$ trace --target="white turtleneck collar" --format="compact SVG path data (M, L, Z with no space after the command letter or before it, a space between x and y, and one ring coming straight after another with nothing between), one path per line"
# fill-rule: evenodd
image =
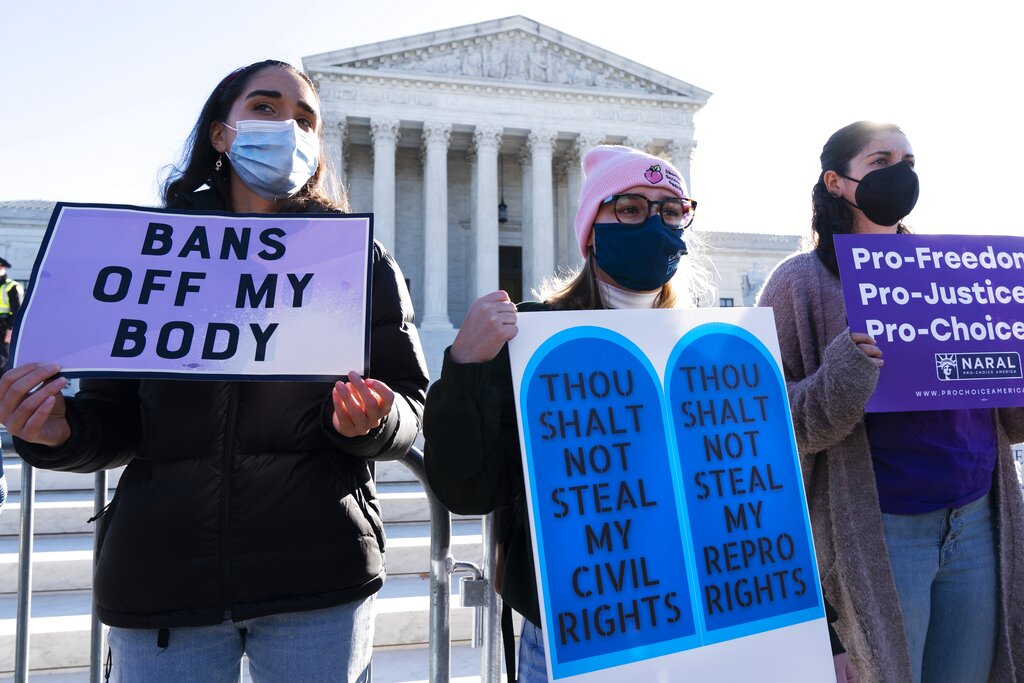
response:
M649 292L636 292L620 288L604 281L598 280L598 284L603 304L608 309L648 309L653 308L661 290Z

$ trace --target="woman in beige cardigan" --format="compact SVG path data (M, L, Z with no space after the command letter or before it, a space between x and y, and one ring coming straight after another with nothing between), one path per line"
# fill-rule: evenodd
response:
M812 192L814 251L794 255L775 268L761 294L759 304L774 308L825 595L842 615L835 626L849 650L861 683L1024 681L1024 508L1010 452L1010 444L1024 439L1024 409L864 414L864 406L883 370L882 352L869 335L848 330L832 236L838 233L906 233L902 221L916 202L918 190L913 153L905 136L896 125L857 122L836 132L822 150L822 172Z

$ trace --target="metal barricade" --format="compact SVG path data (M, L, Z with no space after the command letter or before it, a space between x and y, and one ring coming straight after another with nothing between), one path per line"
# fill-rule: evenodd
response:
M90 683L102 683L103 669L103 655L104 635L102 625L99 619L96 603L93 599L91 622L90 647ZM109 477L107 470L95 473L94 496L94 515L99 516L106 506ZM95 581L95 572L96 562L98 558L99 524L97 524L93 537L93 572Z
M15 662L15 683L27 683L29 667L29 623L31 607L32 567L31 559L33 550L34 518L34 498L35 490L34 469L26 463L22 463L21 490L18 588L17 603Z
M473 645L481 647L481 683L499 683L501 666L498 598L492 588L496 561L496 538L493 515L487 515L482 522L482 538L483 556L480 567L470 562L454 560L451 555L451 514L437 499L426 479L422 451L413 447L401 461L422 484L429 503L431 522L430 560L429 683L450 683L451 670L450 575L465 571L472 575L468 585L464 580L462 587L463 605L475 607Z
M481 683L500 683L502 664L500 622L500 598L493 589L497 558L497 548L498 532L494 513L485 516L482 525L482 568L484 577L488 584L487 596L488 600L485 606L477 612L480 618L482 635L481 652Z
M473 563L454 560L451 555L451 514L437 499L426 480L422 451L414 447L400 460L422 484L429 502L431 536L430 545L429 672L429 683L449 683L451 676L450 578L454 573L467 572L472 573L473 588L467 587L468 606L475 606L473 645L481 647L481 683L496 683L500 681L501 660L498 597L492 589L496 559L496 538L493 515L487 515L482 521L482 538L483 556L479 567ZM29 670L29 648L35 491L34 468L23 462L21 485L21 513L15 665L15 683L27 683ZM103 675L103 631L93 604L89 683L100 683ZM95 474L94 513L99 514L107 504L108 472ZM94 563L98 536L94 534Z

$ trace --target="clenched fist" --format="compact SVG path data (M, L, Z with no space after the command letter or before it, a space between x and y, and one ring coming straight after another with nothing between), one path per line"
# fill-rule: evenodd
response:
M516 324L516 308L505 291L499 290L480 297L472 304L451 348L450 358L457 363L479 363L492 360L507 341L515 337L518 332Z

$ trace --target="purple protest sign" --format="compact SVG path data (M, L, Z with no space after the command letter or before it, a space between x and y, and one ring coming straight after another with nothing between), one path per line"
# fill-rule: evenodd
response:
M69 377L104 375L206 379L329 379L354 370L365 373L368 355L369 280L373 222L370 215L241 214L170 211L121 206L58 203L35 264L27 297L20 311L12 349L12 366L34 361L58 363Z
M1024 349L1024 238L985 236L836 235L835 242L850 330L871 333L885 357L878 385L865 407L866 412L881 412L1017 406L1024 406L1024 376L1021 369L1021 353Z

